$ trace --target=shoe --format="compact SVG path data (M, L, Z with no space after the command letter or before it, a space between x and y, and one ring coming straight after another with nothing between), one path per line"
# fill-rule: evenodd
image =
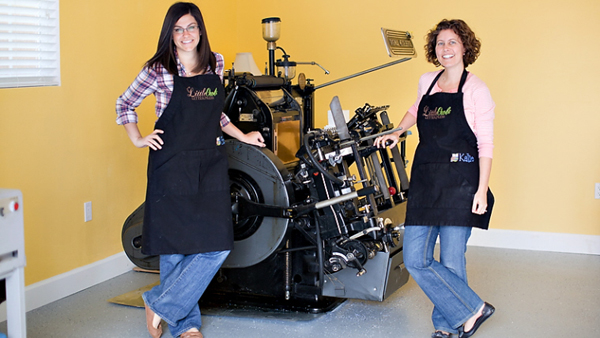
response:
M482 323L488 319L495 312L495 308L490 304L486 302L485 301L481 316L477 318L471 330L465 332L464 330L464 326L459 327L459 338L467 338L473 336Z
M435 331L431 336L431 338L450 338L451 336L451 334L444 333L441 331Z
M152 325L155 314L145 303L145 307L146 319L147 327L148 331L152 337L153 338L160 338L162 334L162 327L160 323L156 328Z
M179 336L181 337L179 338L203 338L203 336L200 332L192 331L187 331L189 332L185 332Z

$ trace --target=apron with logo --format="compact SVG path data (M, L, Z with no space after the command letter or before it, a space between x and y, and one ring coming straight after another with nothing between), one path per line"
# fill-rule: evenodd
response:
M170 254L193 254L212 251L231 250L233 246L233 233L229 187L227 155L222 147L217 146L217 141L222 139L220 120L224 104L224 89L218 75L207 74L191 77L174 76L174 88L169 104L156 123L155 128L165 131L160 135L164 142L161 150L150 150L148 165L148 178L142 239L142 252L147 255Z
M465 117L462 88L469 73L465 70L462 75L457 94L440 92L430 95L430 93L443 71L438 74L419 104L417 119L417 126L419 133L419 144L416 150L411 172L411 180L407 206L406 225L442 226L447 225L467 226L488 229L494 198L489 188L487 194L487 212L482 215L472 213L473 199L479 183L479 158L476 138Z

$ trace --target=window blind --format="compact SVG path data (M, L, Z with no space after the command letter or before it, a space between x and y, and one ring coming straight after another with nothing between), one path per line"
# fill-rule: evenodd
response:
M0 88L42 86L53 86L60 85L59 11L58 0L0 0Z

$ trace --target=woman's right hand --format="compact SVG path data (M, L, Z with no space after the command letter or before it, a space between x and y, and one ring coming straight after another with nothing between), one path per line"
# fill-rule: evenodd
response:
M152 133L144 137L140 137L132 139L134 145L139 148L149 147L154 150L161 150L164 143L159 134L163 134L164 132L163 130L155 129Z
M395 147L399 141L399 137L401 133L398 131L399 132L395 132L385 135L381 136L375 139L374 144L376 147L381 148L388 146L390 147L390 149Z

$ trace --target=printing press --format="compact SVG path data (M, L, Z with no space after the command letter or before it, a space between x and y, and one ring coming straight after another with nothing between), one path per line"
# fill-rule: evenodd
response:
M266 18L262 23L269 56L268 74L262 75L236 70L235 62L226 79L225 113L238 128L245 132L260 130L267 146L259 148L231 139L225 141L228 158L234 234L234 248L204 294L200 303L315 313L327 311L348 298L382 301L407 282L408 274L404 266L402 252L403 228L409 184L405 169L405 132L394 149L378 149L372 145L376 137L396 130L390 122L386 106L365 105L356 109L353 116L346 122L339 98L334 96L330 105L334 128L315 129L313 101L317 89L408 60L416 56L409 33L382 29L384 40L390 56L406 56L401 59L317 87L301 73L296 84L292 84L297 64L319 65L314 62L294 62L276 42L279 37L280 18ZM141 254L141 239L144 208L143 204L126 219L122 233L124 251L132 262L143 269L159 270L159 257ZM282 59L275 60L275 55L280 49L283 53Z

